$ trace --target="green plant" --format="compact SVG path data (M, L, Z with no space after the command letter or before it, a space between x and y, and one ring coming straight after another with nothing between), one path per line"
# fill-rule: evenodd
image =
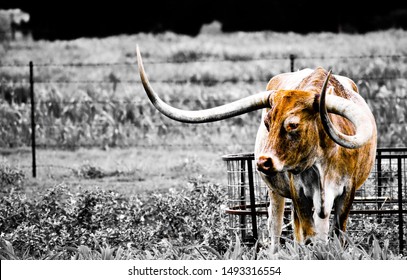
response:
M302 245L295 242L287 240L285 246L276 252L271 248L265 247L260 250L256 257L258 259L277 259L300 260L388 260L403 259L403 257L394 254L389 248L389 241L385 240L383 246L380 246L378 239L373 239L373 243L370 249L367 250L360 244L355 243L348 235L344 234L343 235L345 242L341 241L336 235L327 242L325 242L314 240L310 245Z
M116 248L111 248L107 245L106 247L100 247L94 251L88 247L84 245L80 245L77 249L72 249L72 251L76 253L70 258L73 260L126 260L131 259L131 252L125 250L120 247Z
M83 257L84 250L82 246L87 246L91 251L98 250L98 254L92 254L94 258L104 257L102 249L121 247L133 250L150 250L162 253L163 248L154 249L154 245L167 240L176 248L182 251L197 250L190 248L205 244L219 251L225 250L228 239L224 221L218 206L223 197L219 191L219 187L208 185L204 188L193 188L188 190L165 193L154 192L147 196L126 198L116 192L96 190L73 194L62 184L49 190L37 200L31 201L16 192L0 198L0 229L4 239L9 241L13 249L13 255L19 258L29 258L40 259L58 254L62 258L69 258L76 254L78 258ZM78 256L73 248L81 248Z
M19 169L13 168L6 162L1 160L0 165L0 189L2 189L8 186L18 186L24 181L25 175L23 171Z
M75 176L87 179L103 178L104 177L107 175L105 171L104 171L99 167L94 166L89 163L85 163L78 168L73 170Z

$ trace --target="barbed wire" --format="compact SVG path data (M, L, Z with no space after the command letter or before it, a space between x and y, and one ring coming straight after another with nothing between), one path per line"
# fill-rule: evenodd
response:
M168 84L187 85L191 84L196 85L200 85L213 86L218 84L229 83L235 84L240 83L250 84L255 83L267 83L271 79L256 79L252 78L241 80L237 78L233 78L221 80L209 79L196 79L192 77L188 79L178 80L161 80L149 79L150 83L163 84ZM63 81L41 80L34 80L34 84L64 84L68 85L71 84L95 84L108 85L131 84L141 84L141 80L121 80L117 81L101 80L83 80ZM365 80L375 80L379 81L386 80L407 80L407 76L390 76L365 76L355 77L349 76L349 78L356 81ZM29 81L23 80L16 82L14 84L26 85L30 85Z
M216 148L239 147L255 147L255 141L251 142L246 142L240 143L236 142L232 143L195 143L191 144L179 143L181 144L173 143L149 143L147 144L133 143L129 145L123 145L109 146L110 149L115 148L154 148L152 149L161 148L180 148L184 149L207 148ZM56 144L42 143L38 143L35 147L39 149L54 150L58 151L63 150L73 150L81 148L86 149L98 147L102 147L107 146L103 143L84 144L82 143L75 144L69 143L60 143ZM57 168L67 168L61 165L56 165ZM393 147L390 149L397 149L397 147ZM399 148L404 149L404 146ZM42 166L47 166L46 164Z
M373 59L377 58L388 59L398 59L407 58L407 54L393 54L359 55L333 56L304 56L292 54L287 54L287 55L252 58L243 56L219 58L215 57L210 59L192 59L186 60L182 59L153 60L145 60L144 64L177 64L200 63L209 63L232 62L239 62L262 61L283 60L298 59L303 60L314 59L323 60L330 59L328 60L343 59ZM137 64L135 59L134 62L111 62L89 63L34 63L34 67L63 67L61 68L70 67L105 67L116 66L135 67ZM6 63L0 64L0 68L5 67L28 67L30 63Z
M221 122L205 123L193 124L189 123L169 122L170 123L158 122L145 122L145 125L157 127L161 126L172 127L186 127L209 126L207 127L214 126L224 126L224 124L219 123ZM81 128L81 125L85 125L85 124L86 123L64 124L60 125L43 123L37 122L36 125L40 128L51 128L49 129L56 128L65 128L70 127ZM87 122L86 124L89 127L103 127L110 126L115 127L119 125L119 123L117 123L113 125L107 121L108 122L100 123L95 123L91 125L90 126ZM120 124L128 124L132 126L134 126L134 124L130 121L125 121L124 123L120 123Z
M84 128L80 125L85 125L90 128L101 127L116 127L120 125L124 125L129 124L127 125L136 126L133 122L129 121L125 121L122 123L120 122L113 124L107 121L102 123L95 123L91 125L87 123L81 123L57 125L52 124L40 123L36 123L38 128L43 128L53 130L66 128L71 127L80 128ZM168 122L147 122L143 124L147 126L152 126L157 128L161 126L164 126L168 128L183 127L198 127L196 126L216 127L216 128L226 126L221 122L206 123L192 124L188 123ZM375 123L379 126L383 126L396 125L406 124L406 121L392 121L388 122L384 121L380 122ZM143 126L142 122L139 126ZM240 123L235 125L241 125ZM257 125L256 128L257 131Z
M51 164L40 164L35 166L38 168L46 168L63 169L73 171L77 170L75 168L61 165ZM32 167L32 165L20 165L17 167L24 169L31 169Z
M119 104L128 104L141 105L150 104L148 99L137 97L131 98L135 100L124 99L126 98L121 99L113 98L115 99L101 100L85 99L77 100L73 99L69 100L43 99L37 99L35 103L42 104L56 105L60 105L67 106L65 105L88 104L98 104L102 105ZM229 103L237 100L238 99L212 98L203 98L189 97L188 99L184 98L164 98L165 102L176 103L182 103L183 105L187 105L193 103L199 104L206 103ZM407 100L407 96L381 96L371 97L361 95L367 101L383 101L394 100L396 101Z
M214 148L219 147L242 146L256 146L254 141L251 143L228 143L222 144L216 143L218 144L212 143L206 144L202 143L188 144L176 144L168 143L146 144L132 144L128 146L122 146L129 148L156 148L160 147L165 148L185 148L208 147ZM35 146L38 148L45 149L51 149L60 150L65 147L70 149L81 148L94 148L98 146L97 144L92 144L88 145L84 144L75 145L67 144L45 144L39 143ZM100 147L102 144L100 142Z

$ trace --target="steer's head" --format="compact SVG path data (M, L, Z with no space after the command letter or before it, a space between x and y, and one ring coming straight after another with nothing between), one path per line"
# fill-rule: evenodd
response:
M294 91L278 90L270 98L270 107L264 115L263 121L267 131L267 135L258 148L260 149L259 157L257 162L258 170L268 175L272 175L277 172L290 171L297 173L302 171L312 166L317 155L319 140L319 132L322 128L319 113L319 99L320 95L304 91L292 90Z
M191 123L201 123L217 121L232 117L256 110L266 109L267 113L263 119L267 135L260 143L260 155L258 159L258 169L264 173L271 175L283 171L300 172L312 165L318 152L318 145L328 145L326 143L320 143L322 139L329 139L328 144L335 146L334 142L343 147L353 149L363 146L371 139L373 132L373 125L364 108L350 100L331 94L327 94L327 87L330 77L330 72L326 74L325 80L320 91L314 92L302 91L272 90L259 93L225 105L209 109L197 111L188 111L175 108L161 100L150 84L144 69L139 49L137 47L137 56L140 75L144 88L152 104L164 115L177 121ZM353 124L354 129L344 131L342 126L340 131L333 126L328 113L342 116Z

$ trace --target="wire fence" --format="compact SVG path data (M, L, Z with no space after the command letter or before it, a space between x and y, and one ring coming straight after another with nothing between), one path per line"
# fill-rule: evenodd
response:
M142 93L140 82L137 76L136 63L130 62L82 63L0 63L0 99L18 107L14 113L24 116L3 126L0 146L12 146L4 135L11 131L15 134L27 136L16 145L30 144L35 154L35 147L58 149L107 145L128 145L120 140L131 134L131 129L135 127L142 132L132 140L130 145L136 147L183 147L187 148L200 147L228 147L230 143L217 143L213 141L199 142L176 142L138 141L154 134L183 134L182 129L189 130L196 134L199 130L192 125L173 122L156 113ZM212 107L227 103L245 95L254 88L262 89L273 75L272 71L264 70L263 65L278 63L290 71L294 71L311 61L321 61L328 65L345 62L357 66L367 61L384 60L386 64L395 66L384 69L373 67L372 71L359 72L345 67L339 66L338 74L349 77L357 83L362 95L371 107L386 146L407 146L407 130L406 126L407 114L407 55L399 54L381 55L327 56L305 56L290 54L285 56L250 57L242 56L217 57L190 59L181 56L163 60L146 59L145 64L158 67L156 76L149 80L159 88L175 87L178 89L162 99L176 106L194 109ZM253 114L247 118L243 117L234 121L229 121L227 126L218 123L200 124L199 128L207 128L200 136L216 133L221 127L223 132L236 134L235 138L241 138L235 142L244 147L252 146L259 115ZM197 74L192 71L176 72L171 69L180 66L199 68L206 64L211 70ZM233 88L238 94L223 95L212 93L220 87ZM212 94L184 94L185 88L196 92L200 87ZM2 116L8 121L16 116L8 112L6 107L2 106ZM240 65L233 68L237 74L230 70L230 75L223 74L223 68L228 69L232 65ZM255 64L249 75L244 75L248 64ZM245 131L234 132L232 126L245 127ZM95 139L104 135L111 140L99 141ZM84 86L85 94L77 94ZM31 102L31 109L27 106L20 106ZM91 137L94 141L87 141L86 137ZM184 134L183 138L188 138L190 134ZM17 135L12 135L7 138L13 139ZM121 70L116 73L112 68ZM100 87L95 90L88 87ZM65 119L61 119L64 113ZM212 70L216 73L211 75Z
M292 55L280 56L271 56L258 58L238 57L223 58L199 59L186 58L162 60L146 60L145 63L151 65L174 64L213 63L218 64L224 62L229 62L236 63L241 62L245 63L250 62L271 62L278 61L280 62L289 61L290 71L294 71L296 68L296 62L303 60L349 60L356 61L361 60L384 59L395 61L400 61L404 63L407 61L407 55L402 54L386 55L367 55L333 56L303 56L291 54ZM107 62L105 63L35 63L35 68L75 68L126 67L135 67L135 62ZM358 80L361 79L379 80L398 79L407 79L403 74L399 73L398 75L389 75L385 76L381 75L375 76L368 76L364 75L360 76L348 76L352 79ZM105 80L63 81L41 80L36 80L35 83L113 83ZM29 63L0 63L0 68L29 68ZM175 80L151 80L155 82L170 83L186 83L191 81L187 79L181 80ZM141 83L138 79L122 81L120 83ZM257 79L262 82L269 80L267 79Z
M147 60L144 64L153 65L159 65L166 64L170 65L191 64L207 64L209 63L218 65L224 62L238 63L261 62L280 62L288 61L290 71L296 71L296 62L303 60L319 60L323 61L330 60L350 60L354 61L362 60L383 59L400 62L404 64L407 62L407 55L396 54L394 55L382 55L326 56L301 56L297 55L279 56L273 56L258 58L237 57L227 58L197 59L190 59ZM72 80L67 77L63 80L48 79L33 77L35 84L99 84L103 85L126 84L140 84L141 82L134 74L132 79L122 79L115 77L111 77L98 80L93 79L77 80ZM49 69L86 68L84 69L96 68L129 67L135 69L137 63L129 62L109 62L105 63L37 63L33 64L35 69ZM393 71L390 73L380 73L373 75L346 73L337 73L343 74L355 81L359 81L374 80L378 81L395 80L407 80L407 73L400 71ZM237 79L234 77L227 79L212 79L210 82L212 86L221 83L236 83L240 82L245 83L254 83L258 82L267 83L272 75L266 77L258 78L251 77L247 78L241 77ZM180 79L150 79L151 83L174 84L206 84L200 80L189 77ZM23 69L28 75L29 71L29 63L0 63L0 69L18 68ZM15 82L21 85L29 85L28 76L27 74L25 78ZM384 97L370 97L368 96L364 99L376 100ZM406 99L407 97L389 97L396 98ZM129 101L117 100L115 102L127 102ZM220 101L230 101L225 99L217 99ZM93 100L96 102L105 102L103 101Z

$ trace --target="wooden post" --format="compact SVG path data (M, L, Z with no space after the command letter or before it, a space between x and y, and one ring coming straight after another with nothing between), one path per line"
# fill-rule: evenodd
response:
M33 67L33 62L31 61L29 62L30 76L30 89L31 109L31 136L32 156L32 174L35 179L36 175L36 155L35 130L36 126L35 121L35 109L34 88L34 83L33 74L34 76Z

